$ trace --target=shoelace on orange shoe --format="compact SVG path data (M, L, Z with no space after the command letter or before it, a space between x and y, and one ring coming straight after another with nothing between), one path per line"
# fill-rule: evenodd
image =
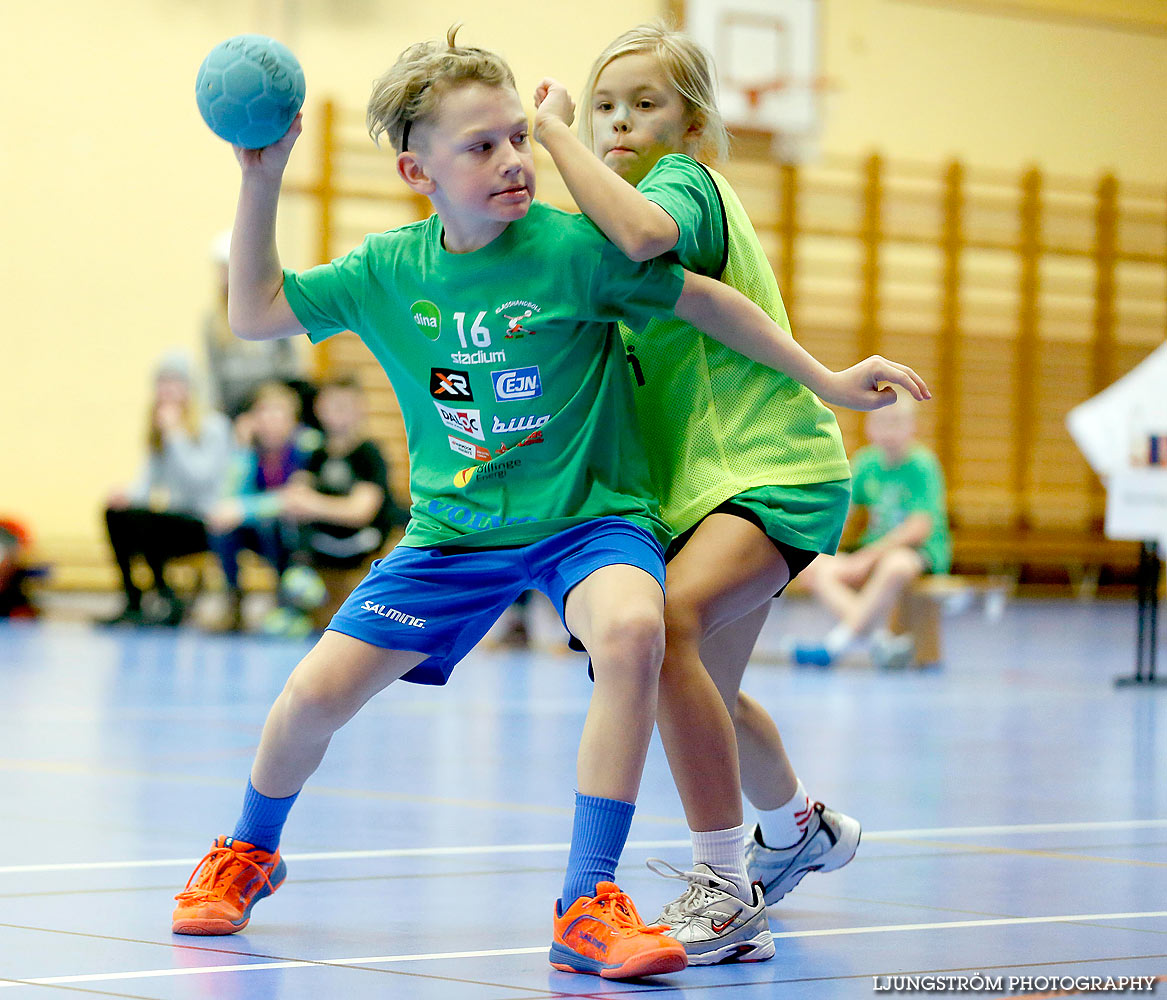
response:
M594 898L601 911L610 921L612 926L624 936L631 936L638 933L663 934L669 930L668 925L645 925L631 899L626 893L618 891L610 891L597 894Z
M273 891L268 874L260 864L247 856L228 847L212 849L196 867L189 878L184 889L173 898L180 901L198 903L216 901L223 898L226 887L232 883L241 868L252 867L259 873L268 887ZM201 870L202 874L192 889L191 884Z

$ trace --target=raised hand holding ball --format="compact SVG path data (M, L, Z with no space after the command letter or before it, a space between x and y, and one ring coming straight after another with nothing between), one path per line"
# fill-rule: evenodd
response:
M214 47L203 62L196 77L196 98L200 113L213 132L234 145L249 149L261 149L274 143L284 136L303 104L305 93L304 72L292 52L280 42L263 35L245 34L225 40Z

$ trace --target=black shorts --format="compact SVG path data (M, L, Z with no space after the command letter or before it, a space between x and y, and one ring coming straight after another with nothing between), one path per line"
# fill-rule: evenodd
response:
M788 567L790 575L788 582L774 594L774 598L779 598L785 589L820 553L795 547L768 534L762 520L749 508L735 503L731 498L723 502L708 513L705 517L715 513L729 514L747 520L762 531L782 556ZM672 560L681 550L700 526L704 519L675 537L666 549L666 563Z

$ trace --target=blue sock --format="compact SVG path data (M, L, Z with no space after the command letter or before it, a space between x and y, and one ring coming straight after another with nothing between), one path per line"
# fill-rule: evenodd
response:
M245 795L243 809L234 831L233 838L248 843L265 851L274 852L279 844L281 834L289 812L299 793L283 798L270 798L256 791L249 779Z
M600 797L583 795L577 792L576 797L573 831L559 913L564 912L579 896L594 896L598 881L614 881L616 868L627 838L635 806L631 803Z

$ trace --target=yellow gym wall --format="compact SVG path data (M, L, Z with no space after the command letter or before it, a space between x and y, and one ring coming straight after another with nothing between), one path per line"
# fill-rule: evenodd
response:
M313 148L311 115L324 95L361 107L370 82L409 41L441 35L452 20L466 20L463 40L499 50L510 58L525 97L544 73L553 72L578 91L591 58L615 33L672 6L662 0L598 0L576 7L504 0L416 5L360 0L111 0L42 0L5 6L0 21L0 66L6 97L0 106L0 186L4 199L0 270L6 312L0 360L0 512L27 519L45 552L66 557L101 550L100 501L110 486L128 480L140 462L150 374L159 353L178 345L197 352L201 320L215 287L207 245L232 218L237 174L229 149L206 130L195 110L192 81L200 61L217 40L246 30L275 34L290 44L305 66L309 91L305 135L293 158L292 173L306 176ZM1054 173L1091 178L1111 168L1124 180L1167 181L1167 18L1163 3L1071 0L823 0L823 72L832 82L823 137L825 151L856 156L877 149L892 157L936 163L955 156L971 164L1017 169L1032 163ZM288 210L283 221L286 264L305 267L312 243L305 213Z

